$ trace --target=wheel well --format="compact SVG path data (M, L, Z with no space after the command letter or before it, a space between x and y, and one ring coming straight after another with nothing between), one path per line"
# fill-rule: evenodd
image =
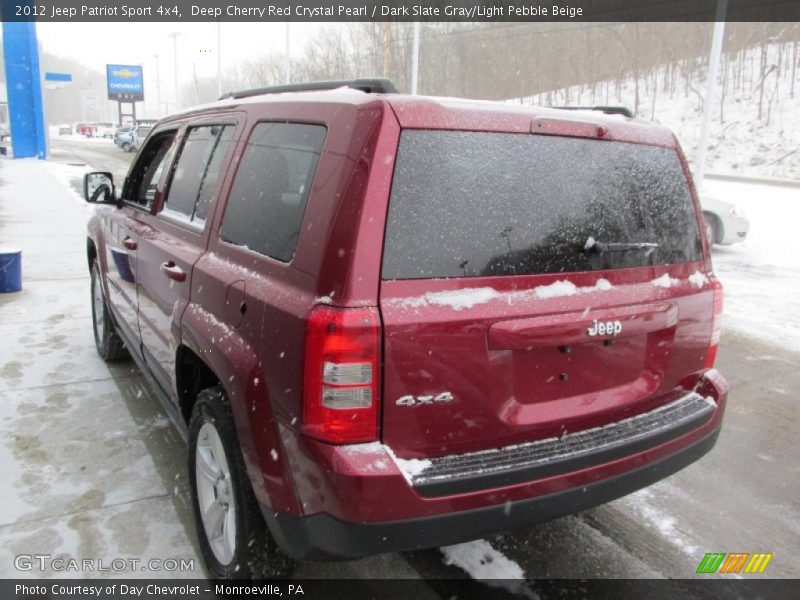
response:
M88 266L90 271L91 271L93 264L97 257L97 251L94 243L91 238L87 238L87 252Z
M176 362L176 384L180 409L185 422L189 423L194 403L199 392L204 389L215 386L221 383L213 372L192 350L185 346L180 346L177 351Z

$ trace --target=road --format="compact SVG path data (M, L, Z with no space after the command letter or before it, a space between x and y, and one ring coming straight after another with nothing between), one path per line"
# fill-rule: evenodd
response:
M42 205L52 213L26 216L9 201L0 205L0 234L11 243L30 244L32 276L22 305L0 298L0 337L14 342L0 348L0 402L10 410L0 426L6 449L0 449L0 464L14 463L9 476L0 485L0 498L19 498L0 523L0 578L16 575L5 555L53 547L73 556L116 555L194 556L199 562L185 474L186 448L132 363L109 368L93 355L86 269L81 238L85 209L69 199L57 204L46 199L57 193L57 181L40 192ZM676 475L635 494L583 513L501 535L489 540L491 547L519 565L527 578L691 578L706 552L769 552L775 555L763 577L800 578L800 496L797 485L800 468L798 393L800 389L799 354L725 330L717 365L732 385L724 427L717 446L703 459ZM351 562L302 564L298 577L363 578L426 578L432 597L449 597L439 579L469 577L462 568L445 564L440 549L384 555ZM120 183L130 156L108 144L53 139L52 159L112 171ZM42 245L63 240L64 250L51 265ZM42 478L42 468L55 478L68 477L65 486L48 485ZM96 441L106 452L98 456L86 440ZM68 407L54 417L48 405ZM144 513L149 517L145 528L137 518Z
M98 170L108 171L113 174L115 182L118 186L122 183L135 153L127 153L116 147L111 140L99 139L86 140L78 136L52 136L51 141L51 159L54 160L78 165L82 164L91 166Z

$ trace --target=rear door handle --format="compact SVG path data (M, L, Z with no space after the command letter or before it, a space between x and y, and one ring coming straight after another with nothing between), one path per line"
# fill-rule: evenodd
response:
M169 279L176 281L181 282L185 281L186 277L186 272L179 267L172 261L162 263L161 270Z
M127 237L123 239L123 245L129 250L136 250L138 246L137 242L132 239L133 238Z

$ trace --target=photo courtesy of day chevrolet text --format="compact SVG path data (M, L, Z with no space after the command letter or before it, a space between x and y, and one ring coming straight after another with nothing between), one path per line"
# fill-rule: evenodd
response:
M79 598L139 598L168 597L186 599L203 596L226 597L224 596L263 598L263 597L304 596L305 592L302 585L296 583L276 584L269 583L246 585L227 585L218 583L213 585L191 584L131 584L110 582L104 583L80 584L76 583L38 584L16 584L14 590L15 594L22 597L31 597L68 598L72 600Z

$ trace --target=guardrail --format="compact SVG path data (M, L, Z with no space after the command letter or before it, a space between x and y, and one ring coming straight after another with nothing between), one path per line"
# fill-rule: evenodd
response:
M796 180L777 179L762 177L751 177L728 174L715 174L709 173L704 176L708 179L720 181L769 185L781 187L800 188L800 181Z

